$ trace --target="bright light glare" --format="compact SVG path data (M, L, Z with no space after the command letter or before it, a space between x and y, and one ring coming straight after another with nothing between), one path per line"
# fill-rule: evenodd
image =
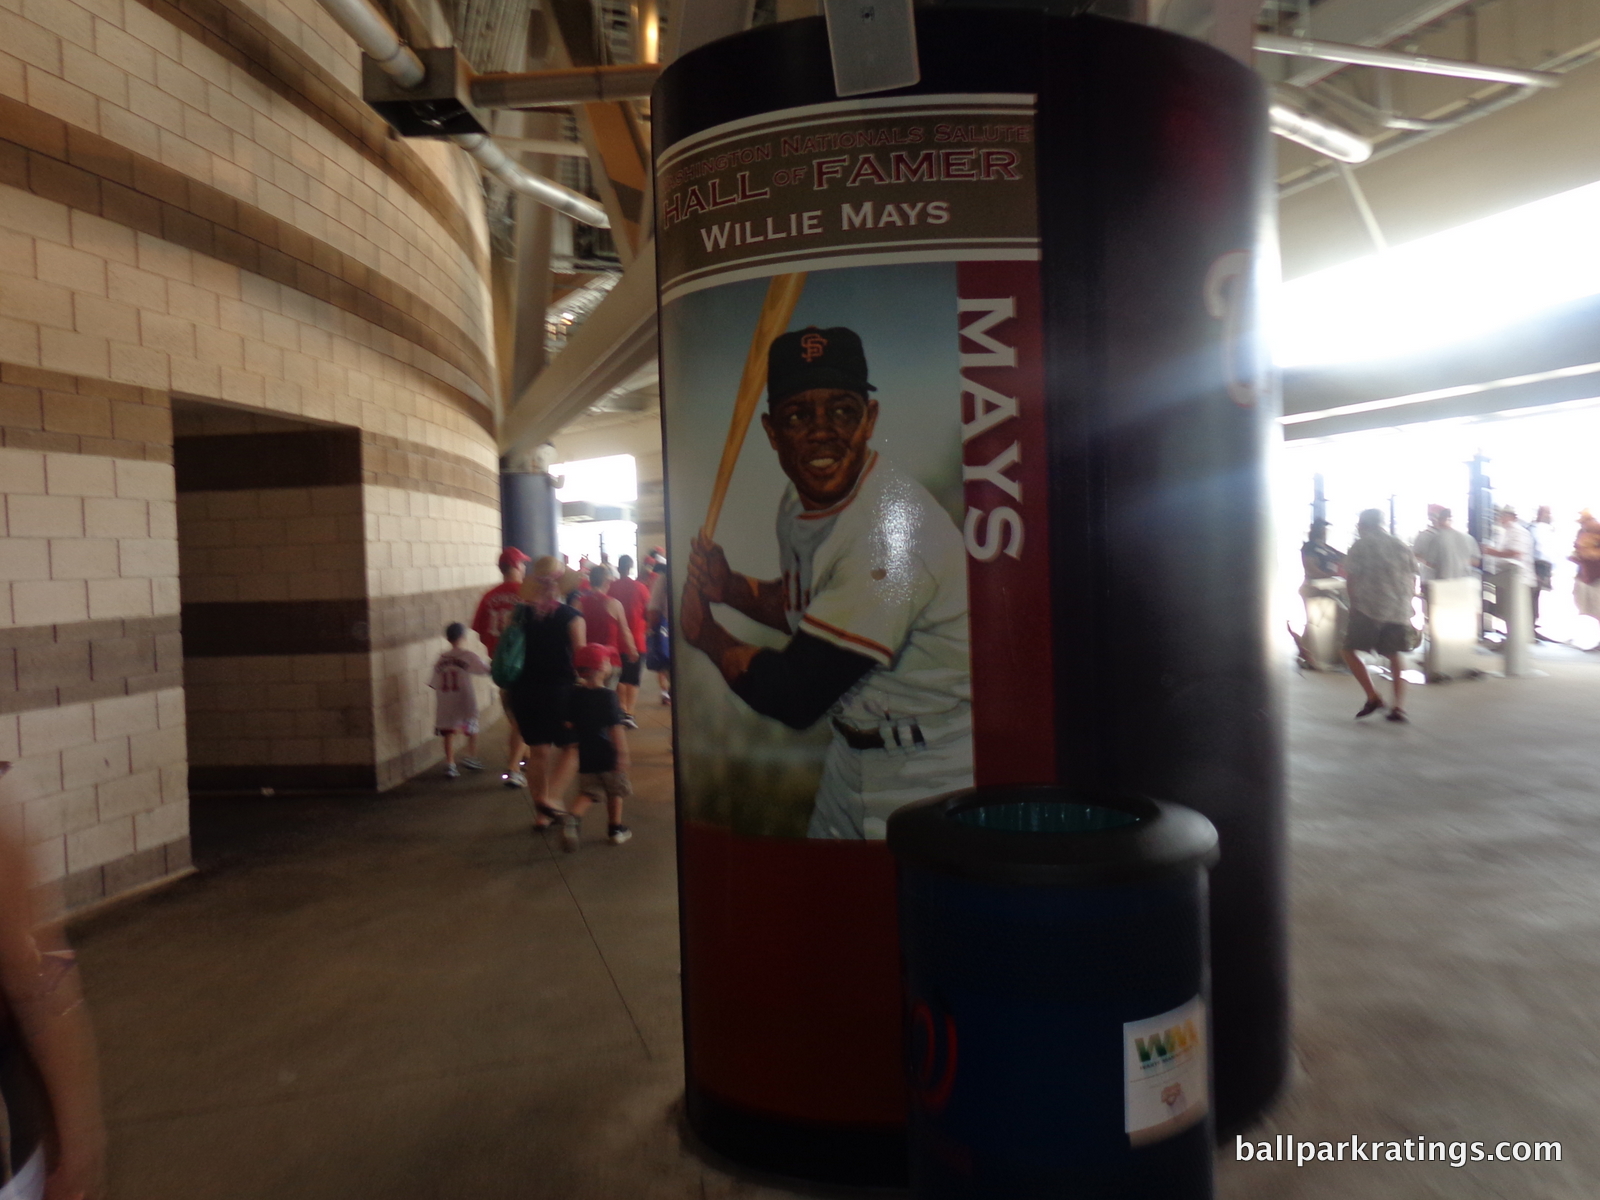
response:
M1277 365L1286 368L1336 364L1421 353L1476 337L1573 300L1600 293L1600 186L1599 182L1285 283L1274 327Z
M635 458L631 455L615 455L552 465L550 474L564 478L564 486L556 491L556 499L560 502L586 501L596 504L609 505L633 503L637 498L637 476Z

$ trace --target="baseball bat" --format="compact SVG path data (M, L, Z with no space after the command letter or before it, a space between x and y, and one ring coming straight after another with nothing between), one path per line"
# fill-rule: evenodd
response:
M713 540L722 507L750 424L754 416L764 386L767 349L773 340L787 329L806 280L806 273L774 275L769 284L749 350L736 397L733 412L701 535L708 541Z

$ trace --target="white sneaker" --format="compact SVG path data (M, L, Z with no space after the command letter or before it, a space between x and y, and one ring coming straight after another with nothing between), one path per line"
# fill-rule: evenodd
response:
M510 771L502 774L502 782L505 787L512 788L525 788L527 785L525 775L520 771Z
M634 717L631 713L623 712L621 723L626 727L632 729L638 729L639 727Z
M459 777L460 772L455 764L446 764L443 774L446 779L455 779Z
M483 764L480 760L470 757L462 757L459 761L459 765L468 770L475 771L479 771L483 770Z
M671 695L667 692L664 691L660 693L660 704L663 706L670 706L671 702Z
M625 825L614 825L608 827L608 841L614 845L622 845L632 838L633 834L630 828Z
M581 832L580 818L568 815L562 824L561 837L563 851L569 853L575 852L580 848Z

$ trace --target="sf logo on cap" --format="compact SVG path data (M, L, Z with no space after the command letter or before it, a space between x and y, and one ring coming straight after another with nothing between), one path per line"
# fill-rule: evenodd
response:
M814 361L822 356L828 343L826 338L819 333L811 332L801 337L802 357L808 363Z

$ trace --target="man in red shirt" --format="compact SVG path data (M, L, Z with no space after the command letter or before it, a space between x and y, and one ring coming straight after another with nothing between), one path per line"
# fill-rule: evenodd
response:
M630 577L634 567L633 557L625 554L618 558L617 569L620 577L610 583L609 595L621 605L637 652L631 661L625 659L616 691L619 704L625 716L631 716L637 697L646 640L646 615L650 593L649 587Z
M622 665L625 671L630 658L634 664L634 674L637 679L638 648L622 605L607 593L612 584L609 566L600 565L592 568L589 576L590 590L581 597L578 607L584 618L588 643L607 647L613 665ZM631 713L623 706L623 724L630 728L638 728Z
M503 582L485 593L480 599L471 627L479 636L492 661L500 635L510 622L514 610L520 602L520 591L530 557L517 547L505 547L499 557L498 565L503 577ZM526 749L510 709L502 692L502 704L509 728L508 765L501 779L506 787L521 788L527 784L521 768Z

